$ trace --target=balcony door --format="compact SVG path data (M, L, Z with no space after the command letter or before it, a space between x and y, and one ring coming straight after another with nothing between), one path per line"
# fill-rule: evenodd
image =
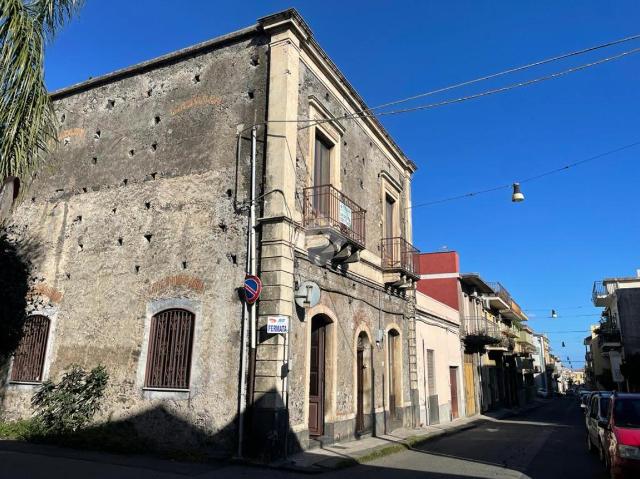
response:
M331 189L327 186L331 184L331 146L324 140L316 134L314 160L313 185L315 188L314 200L313 205L315 210L323 216L329 216L331 201L330 197L331 193Z
M399 251L395 251L400 247L391 239L395 237L395 214L396 202L394 198L388 194L385 194L384 209L384 231L383 248L384 258L383 256L384 265L388 267L394 267L399 255Z

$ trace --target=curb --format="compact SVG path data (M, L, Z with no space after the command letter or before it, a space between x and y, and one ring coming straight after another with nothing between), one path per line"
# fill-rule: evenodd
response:
M414 450L418 447L432 440L476 428L483 421L492 419L499 420L525 414L540 407L545 403L537 403L525 408L516 410L508 410L496 417L478 415L468 423L421 435L411 436L391 444L380 445L366 450L354 457L340 457L324 459L310 466L297 466L293 464L274 464L266 466L272 469L284 470L303 474L314 475L364 464L383 457L407 450Z
M296 466L292 464L269 465L270 468L312 475L352 467L360 464L364 464L383 457L407 450L413 450L417 447L431 440L475 428L482 418L478 418L470 423L461 425L422 435L412 436L394 443L377 446L363 451L362 453L355 457L350 457L328 458L320 461L310 466Z

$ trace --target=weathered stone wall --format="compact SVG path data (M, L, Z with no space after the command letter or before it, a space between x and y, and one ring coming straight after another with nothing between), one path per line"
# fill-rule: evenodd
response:
M366 211L366 249L379 256L380 252L380 242L383 237L383 218L382 175L385 174L404 188L406 175L377 145L357 120L339 119L347 114L339 101L307 66L301 62L300 71L299 119L310 118L310 98L314 98L322 104L345 130L341 138L340 151L340 176L342 192ZM297 153L298 179L297 197L302 198L302 189L307 185L307 179L313 175L307 166L313 164L313 159L309 157L308 147L313 129L304 127L304 122L300 128ZM399 221L402 225L411 218L406 217L406 204L404 194L399 200ZM301 208L301 202L296 202L296 208Z
M89 368L103 363L111 375L102 420L132 419L140 434L185 447L212 443L228 451L234 444L237 404L242 306L236 290L242 284L246 254L246 213L235 208L233 202L247 200L249 142L242 140L243 152L236 166L236 132L265 117L267 51L263 37L253 33L159 65L150 65L101 83L59 96L54 104L61 123L59 146L25 194L25 199L13 214L11 229L13 237L37 242L41 252L33 272L31 310L45 312L53 319L44 374L55 380L73 362ZM143 391L146 348L144 338L152 313L167 307L185 307L197 315L189 392ZM1 415L12 418L28 415L33 386L8 385L3 377ZM42 292L58 291L53 299Z
M372 359L365 372L373 377L373 391L368 394L364 403L370 401L365 422L373 421L373 431L379 433L412 423L409 366L409 322L412 321L408 298L398 292L384 291L379 260L382 235L382 184L384 173L404 188L406 175L376 144L371 137L357 121L337 120L343 130L338 147L340 153L339 164L340 190L366 210L366 255L374 260L367 264L370 278L344 270L317 266L302 252L298 253L294 276L297 281L311 280L319 284L322 292L319 310L335 315L329 334L333 336L336 344L332 351L326 351L327 369L325 381L329 390L326 394L325 435L332 440L341 440L353 437L355 432L356 396L356 346L359 333L365 331ZM291 337L291 356L296 359L289 377L289 407L290 421L300 443L305 447L309 437L306 428L308 401L308 354L311 314L303 324L300 315L293 321ZM334 117L345 116L345 108L311 69L301 62L298 113L300 119L311 118L310 99L318 103ZM398 419L392 419L389 413L388 394L388 355L386 347L387 333L390 328L398 329L401 337L402 363L402 398L398 400L398 407L403 410ZM298 135L296 154L296 196L295 209L301 216L303 207L303 189L310 185L312 159L309 150L313 128L305 128L302 122ZM400 190L399 222L404 225L405 191ZM379 348L375 342L378 329L385 331L385 339Z
M338 271L317 266L304 257L299 256L297 261L296 276L299 281L315 281L321 288L320 310L333 315L331 335L336 347L326 349L326 362L331 365L326 372L325 383L335 382L335 404L331 404L333 399L329 398L325 426L336 441L353 437L355 430L356 398L356 348L359 333L364 331L368 338L368 345L372 352L371 363L366 366L373 379L374 390L364 400L374 407L364 412L368 415L376 414L376 433L384 433L386 419L389 432L401 425L409 426L412 419L408 408L411 398L408 368L409 362L407 300L400 296L386 292L376 285L350 277ZM308 377L305 370L303 359L307 348L312 312L301 323L302 314L293 320L294 335L291 339L291 355L297 359L290 376L289 397L291 425L305 424L307 405L305 399L308 387ZM388 370L387 331L392 328L397 329L401 336L402 362L402 399L398 398L398 406L405 411L397 422L389 418L388 389ZM376 335L379 328L386 333L381 345L376 347Z

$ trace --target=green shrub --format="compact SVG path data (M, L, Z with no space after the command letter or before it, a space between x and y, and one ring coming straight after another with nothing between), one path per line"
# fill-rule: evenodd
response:
M89 424L98 410L108 381L108 374L102 365L92 369L88 374L81 366L73 365L69 371L65 373L59 383L46 381L34 395L31 402L35 409L35 418L39 423L42 433L46 435L60 435L71 432L75 432Z
M25 419L27 420L22 420L6 422L0 422L0 439L30 440L40 435L40 427L39 422L31 419Z

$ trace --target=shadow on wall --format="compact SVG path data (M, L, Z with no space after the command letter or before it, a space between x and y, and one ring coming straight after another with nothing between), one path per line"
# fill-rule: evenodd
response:
M4 386L7 380L10 360L19 343L22 336L22 329L26 315L27 299L29 290L31 265L39 257L41 249L40 244L33 240L27 239L16 239L11 233L10 228L2 228L0 232L0 405L4 394Z
M42 436L36 429L25 438L31 442L51 444L75 448L126 454L158 454L175 459L196 460L222 459L237 456L238 448L238 416L223 427L213 432L203 413L196 422L181 416L169 406L173 401L154 401L149 409L120 419L96 423L80 430L59 435ZM280 432L271 424L261 424L260 429L265 429L267 440L257 442L249 419L245 418L245 428L243 456L250 457L266 462L281 458L285 447L285 437L290 450L299 451L301 447L293 431L285 426ZM102 409L103 414L109 417L113 415L115 402L105 403Z

